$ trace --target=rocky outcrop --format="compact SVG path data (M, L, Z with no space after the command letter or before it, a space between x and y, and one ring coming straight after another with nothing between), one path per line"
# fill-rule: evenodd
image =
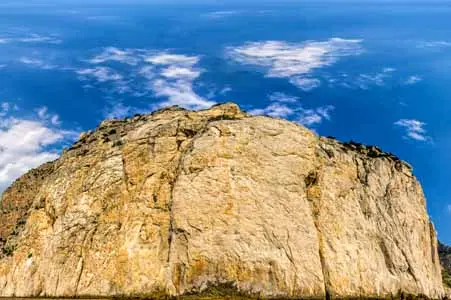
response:
M402 293L438 298L443 294L435 230L429 220L422 190L407 164L377 148L353 143L344 144L329 138L321 138L306 128L287 121L263 117L250 117L232 103L197 112L171 108L121 121L105 121L94 131L82 135L80 140L58 160L30 173L18 181L5 193L2 203L14 203L18 213L2 210L0 240L4 249L0 262L0 296L55 296L180 295L199 292L214 286L227 286L247 294L268 297L316 297L320 298L389 297Z
M451 247L447 245L443 244L439 242L438 251L441 263L442 269L442 273L443 283L445 288L448 295L451 295Z

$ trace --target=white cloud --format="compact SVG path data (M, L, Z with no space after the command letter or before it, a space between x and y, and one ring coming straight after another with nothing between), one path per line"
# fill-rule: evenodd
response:
M160 53L162 54L153 55L146 58L145 59L146 62L151 63L155 65L169 65L188 66L192 66L196 65L199 61L199 57L195 56L190 56L173 54L165 53Z
M199 70L195 70L191 68L173 66L169 66L169 67L162 70L161 75L164 77L172 79L173 79L194 80L195 79L199 77L201 73Z
M34 58L24 57L22 57L18 60L23 64L28 65L34 67L42 69L47 70L55 69L57 67L53 65L47 63L42 60Z
M357 86L362 89L367 89L371 86L384 86L385 84L385 80L391 75L388 75L386 71L382 73L370 74L360 74L356 81Z
M9 114L9 113L14 112L19 110L19 107L17 105L9 103L10 102L4 102L0 104L0 118L2 118L1 122L0 120L0 126L2 126L1 124L3 124L8 120L4 118Z
M82 80L92 76L97 82L105 84L113 84L114 88L109 90L110 92L129 93L134 96L141 96L151 94L158 98L167 98L153 105L157 107L172 105L177 105L191 109L199 109L208 107L216 103L204 98L197 94L194 87L194 83L201 75L205 71L197 66L200 60L199 56L193 56L170 53L166 51L161 52L139 49L120 49L112 47L108 47L100 54L88 60L89 64L106 64L109 66L98 66L94 68L78 69L76 74L80 75ZM131 107L122 106L119 110L111 112L110 116L118 116L126 114ZM121 73L115 70L115 66L111 62L121 63L125 65L121 69Z
M138 70L138 74L144 77L149 80L153 79L157 76L157 72L154 67L155 66L150 65L146 65L142 67L141 67L139 71Z
M253 115L267 115L272 117L283 118L287 117L293 114L295 111L287 106L279 103L275 103L270 105L263 109L254 109L248 112Z
M50 121L52 125L60 125L61 123L60 119L58 115L53 115L52 117L51 115Z
M63 43L61 39L55 36L43 36L38 34L32 33L31 34L24 36L18 36L0 37L0 44L17 43L41 43L54 44L58 44Z
M413 139L413 140L426 142L427 141L431 141L431 137L427 136L427 132L424 128L427 124L423 122L417 120L411 119L401 119L394 123L394 125L401 127L405 130L405 138L409 139Z
M290 79L290 83L291 83L304 91L310 91L314 89L319 87L321 84L320 80L316 79L299 77L294 77Z
M98 64L113 61L122 63L134 66L138 64L142 59L144 54L142 50L136 49L127 49L123 50L113 47L106 47L102 53L87 61L93 64Z
M413 85L423 80L423 78L419 76L415 75L409 77L405 80L404 84L409 85Z
M234 48L228 48L228 53L231 58L240 63L250 65L255 65L264 68L268 77L286 78L290 78L293 84L300 83L301 89L304 81L301 79L296 80L295 78L301 78L317 69L329 66L337 62L340 58L348 56L358 55L362 53L363 49L361 45L362 40L353 40L337 38L333 38L323 42L313 41L309 41L302 43L291 43L280 41L269 41L248 43L242 46Z
M3 102L2 104L1 102L0 109L0 117L3 117L7 115L10 109L10 104L7 102Z
M292 103L294 103L298 102L299 98L297 97L288 95L284 93L279 92L276 92L271 94L268 97L271 102Z
M153 91L157 97L166 97L169 99L162 101L159 105L160 107L176 105L193 109L201 109L209 107L215 104L215 102L207 100L195 93L193 89L192 82L188 81L181 80L177 81L169 81L162 79L156 79L151 83L151 87Z
M112 69L108 67L97 67L93 68L89 68L76 70L76 74L83 76L89 76L94 78L99 82L115 81L119 81L123 79L123 76Z
M224 19L222 18L238 15L242 13L241 11L231 10L226 10L222 11L216 11L201 15L204 17L211 19Z
M419 48L440 48L451 47L451 42L447 41L422 41L424 42L420 42L417 46Z
M326 77L330 87L338 86L351 89L361 89L366 90L370 88L375 86L380 87L386 86L389 81L393 78L393 73L397 70L393 68L387 67L380 70L382 71L371 73L366 73L362 74L354 75L343 73L335 77Z
M219 91L220 96L221 95L224 95L232 91L233 89L230 87L226 87L222 89Z
M37 110L38 117L41 119L45 119L47 116L48 108L44 106L45 107L42 107L38 109Z
M295 107L291 107L286 104L280 102L275 102L264 108L254 109L249 111L250 114L255 115L265 115L273 117L282 118L289 118L305 126L311 127L317 125L321 123L325 120L331 120L331 112L335 109L333 105L319 107L311 109L305 108L299 105ZM276 98L272 98L276 100Z
M74 132L62 130L54 126L51 121L44 120L47 116L47 110L43 108L37 110L37 114L36 118L26 119L13 117L10 113L16 111L16 106L3 103L1 107L3 115L0 124L0 193L17 178L29 170L58 157L58 153L50 149L63 142L72 139L76 136Z
M335 108L334 106L328 105L330 106L317 107L319 108L311 109L302 109L300 110L300 114L297 120L297 122L306 126L311 126L316 125L321 123L325 120L330 120L331 118L330 114Z
M192 109L200 109L212 106L216 103L206 99L197 94L194 90L194 82L201 74L204 70L196 67L200 57L166 53L161 53L155 55L149 56L145 58L145 62L150 63L152 67L146 66L140 70L140 74L149 80L149 87L157 97L165 97L168 99L161 102L158 106L166 106L177 105Z
M48 123L48 122L52 125L56 126L61 124L59 116L55 114L49 114L48 109L46 106L42 106L44 107L41 107L36 110L38 118L42 121L46 123Z
M134 109L135 108L129 106L125 106L122 102L112 102L114 103L110 103L109 107L104 111L104 117L107 119L122 119L130 116L138 112Z
M63 41L57 37L53 36L44 36L37 34L30 34L29 36L18 38L11 39L11 41L16 41L24 43L42 43L55 44L59 44Z

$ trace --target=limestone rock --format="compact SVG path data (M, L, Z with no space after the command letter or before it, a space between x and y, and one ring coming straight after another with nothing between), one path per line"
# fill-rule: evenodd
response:
M86 133L56 161L29 173L16 182L3 196L0 224L0 245L4 249L0 261L0 296L134 296L160 294L179 295L202 291L212 286L229 285L243 293L268 297L387 297L404 293L437 298L443 295L436 234L427 214L422 190L407 164L375 147L368 147L355 143L343 144L329 138L321 138L304 127L283 120L249 116L233 104L222 104L203 111L193 112L174 107L124 120L104 121L95 131ZM4 210L7 203L13 203L14 210Z

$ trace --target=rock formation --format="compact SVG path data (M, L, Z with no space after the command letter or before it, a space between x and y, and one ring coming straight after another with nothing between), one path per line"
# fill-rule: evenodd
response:
M451 246L446 245L439 242L438 249L438 251L441 263L442 269L442 275L444 287L446 291L446 294L450 295L451 293Z
M93 132L86 133L56 161L32 171L17 181L3 195L0 223L0 296L99 296L180 295L200 292L213 286L229 286L245 294L269 297L316 297L320 298L389 297L402 293L439 298L443 291L435 230L427 215L423 193L408 164L376 148L353 143L344 144L330 138L321 138L304 127L279 119L249 116L233 104L222 104L203 111L193 112L174 107L124 120L105 121Z

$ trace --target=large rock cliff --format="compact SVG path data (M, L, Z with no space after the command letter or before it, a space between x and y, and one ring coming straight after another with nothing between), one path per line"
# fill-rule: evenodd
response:
M321 138L304 127L283 120L248 116L232 103L197 112L171 108L121 121L105 121L94 131L85 134L55 162L44 165L21 178L4 193L0 221L0 296L56 296L179 295L199 292L214 286L227 286L247 294L269 297L390 297L403 293L439 298L443 293L435 230L428 217L422 190L407 164L377 148L352 143L344 144L328 138Z

